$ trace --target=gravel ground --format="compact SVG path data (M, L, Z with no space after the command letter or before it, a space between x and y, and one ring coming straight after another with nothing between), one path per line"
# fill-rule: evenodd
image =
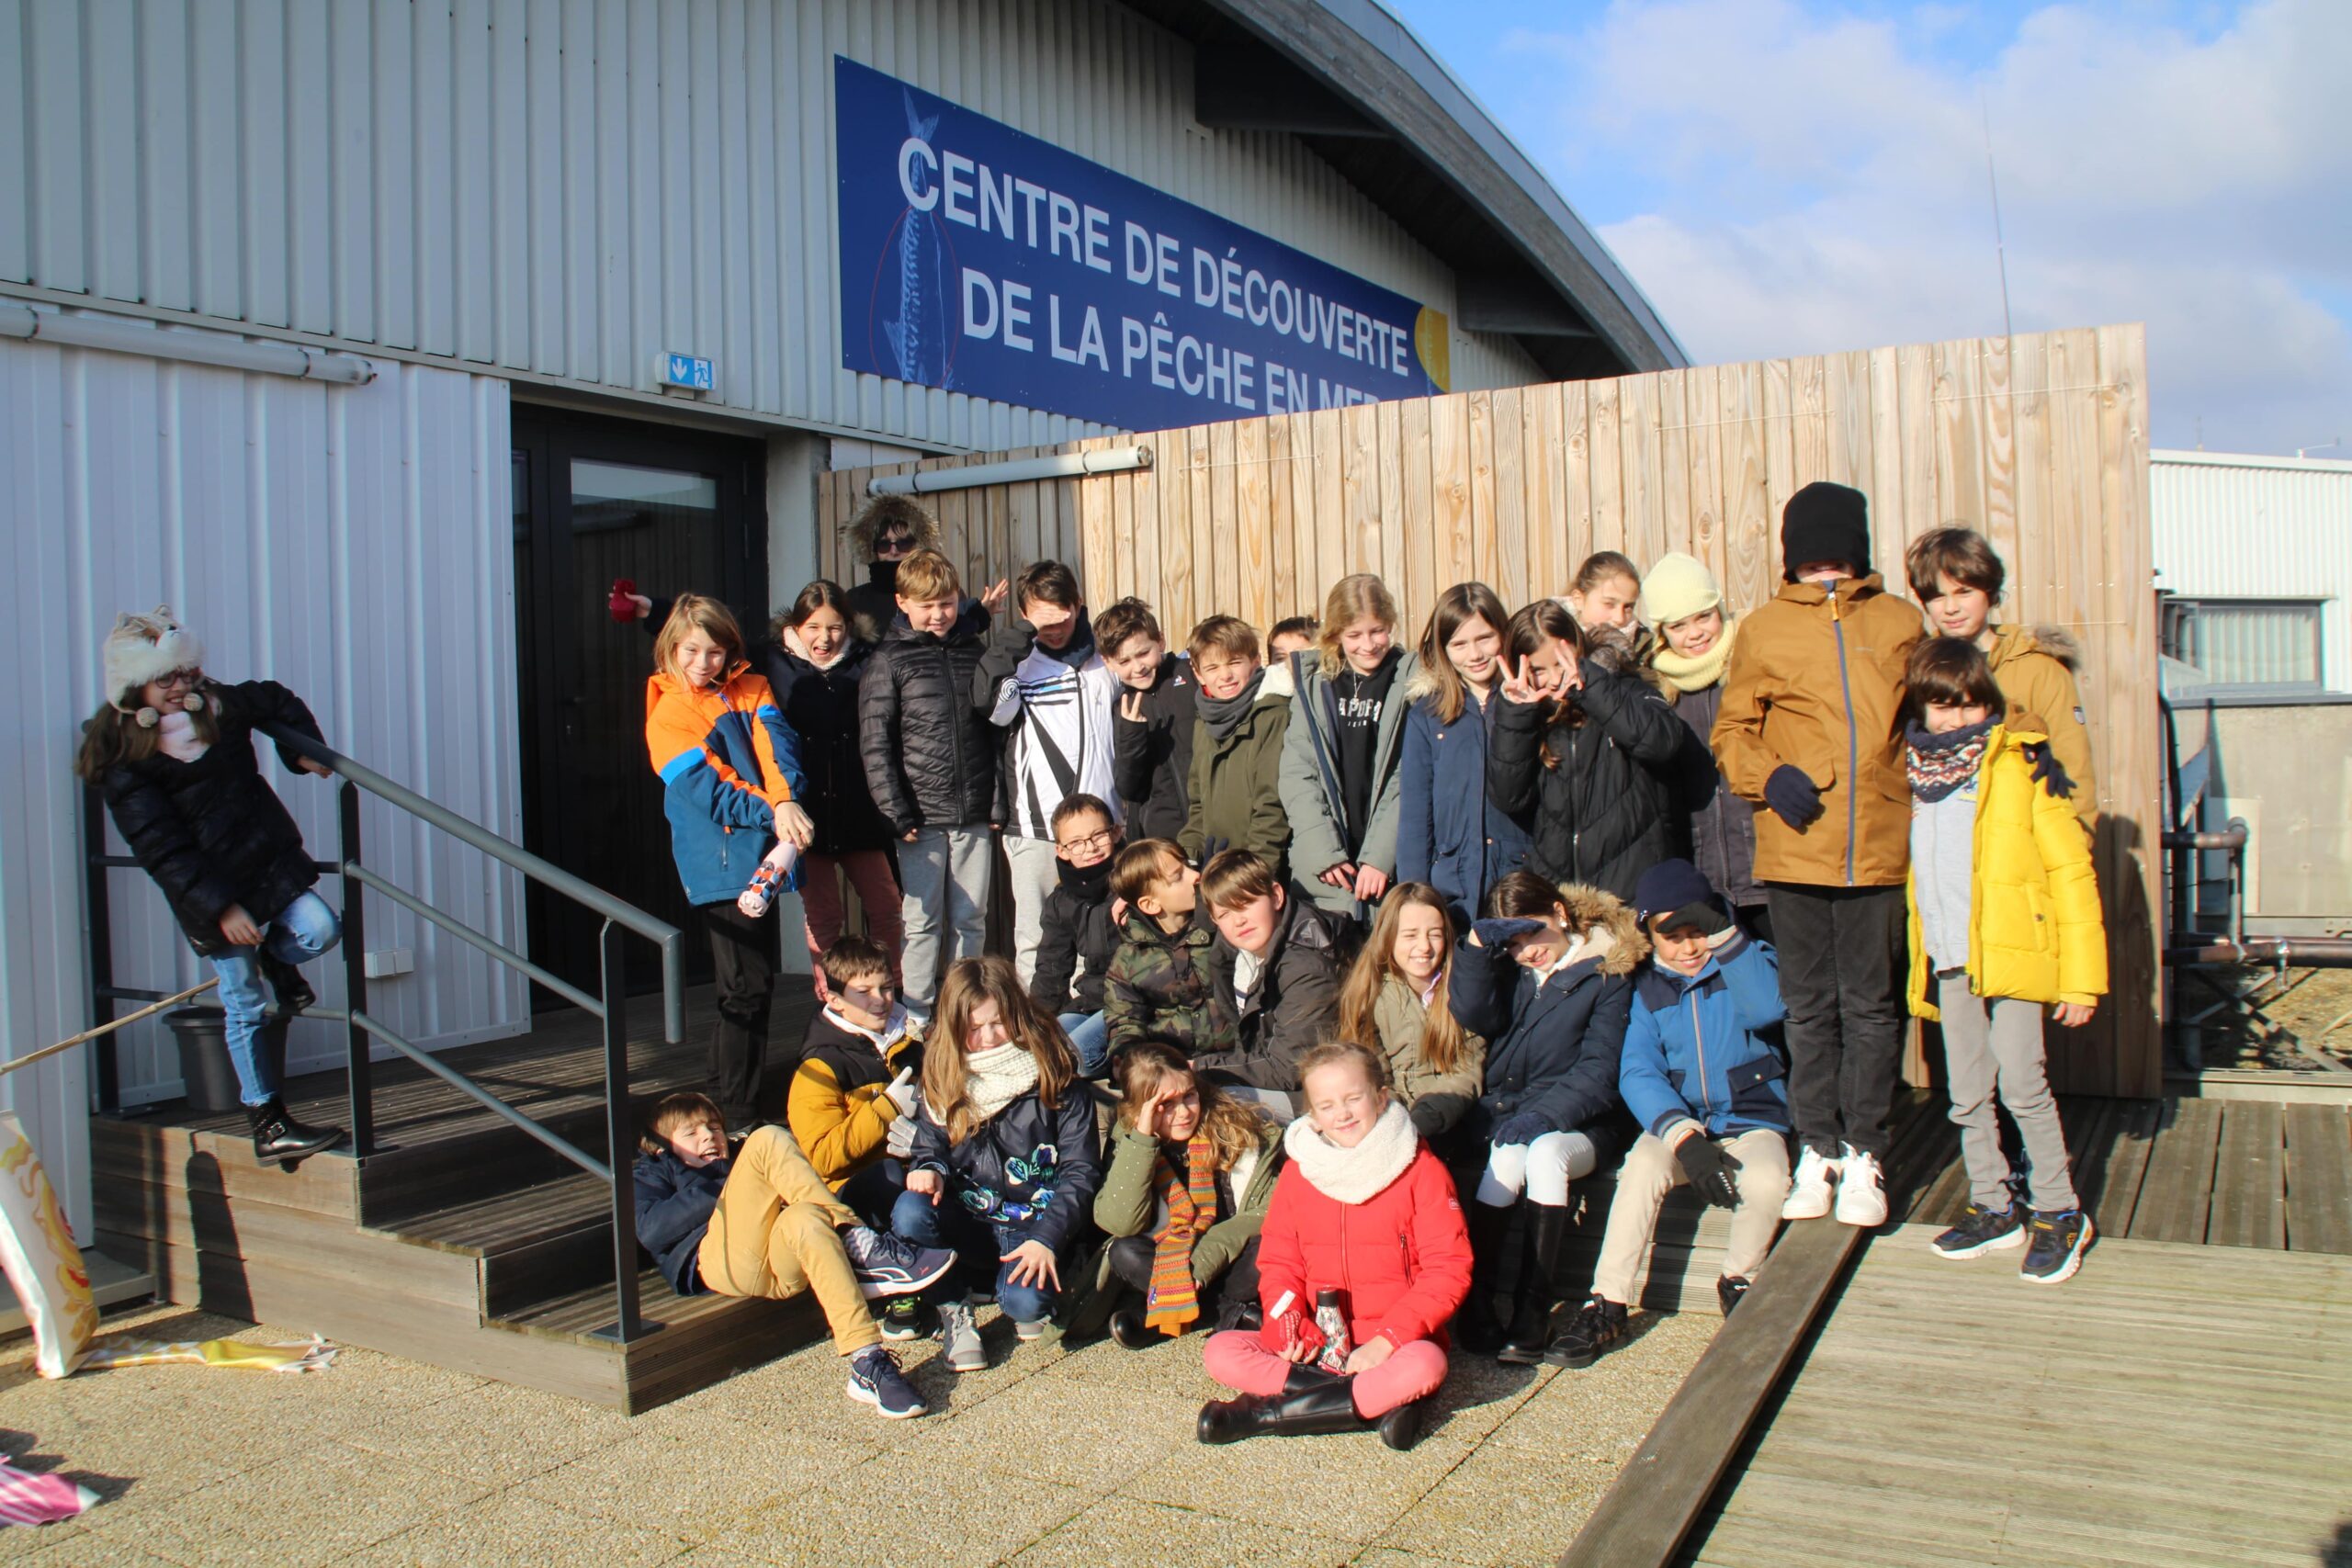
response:
M1193 1414L1218 1391L1201 1371L1196 1338L1136 1354L1102 1343L1073 1353L1013 1345L1009 1325L982 1314L992 1369L959 1378L936 1366L928 1342L901 1354L934 1415L887 1424L842 1398L842 1369L827 1346L815 1346L637 1419L540 1393L346 1347L330 1371L296 1377L176 1367L120 1370L46 1384L31 1375L23 1340L0 1370L0 1446L27 1468L67 1472L106 1498L79 1520L0 1531L0 1558L58 1563L473 1563L726 1564L1220 1562L1408 1565L1548 1562L1566 1546L1719 1325L1714 1317L1657 1316L1633 1342L1582 1373L1457 1361L1427 1438L1409 1454L1390 1453L1371 1435L1259 1440L1212 1450L1192 1440ZM164 1338L299 1336L162 1306L109 1318L107 1329Z

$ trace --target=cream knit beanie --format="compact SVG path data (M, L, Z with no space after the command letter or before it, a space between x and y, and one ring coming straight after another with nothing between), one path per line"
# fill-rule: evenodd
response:
M1718 584L1705 564L1685 552L1671 552L1660 557L1641 583L1642 615L1653 626L1662 627L1723 604Z

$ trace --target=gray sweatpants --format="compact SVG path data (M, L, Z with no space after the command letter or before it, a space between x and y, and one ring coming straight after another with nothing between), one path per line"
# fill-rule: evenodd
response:
M2058 1110L2046 1078L2041 1004L2007 998L1984 998L1974 994L1963 971L1936 976L1951 1100L1950 1119L1961 1128L1962 1150L1974 1203L1998 1212L2008 1208L2010 1167L2001 1145L1996 1101L2006 1107L2019 1127L2029 1164L2030 1202L2037 1212L2064 1211L2078 1208Z
M1052 840L1024 838L1008 831L1003 838L1013 907L1013 957L1017 974L1024 987L1033 980L1043 934L1042 923L1045 902L1058 882L1058 857Z
M902 964L903 1000L910 1013L927 1021L933 1013L941 973L948 962L982 953L994 862L991 829L925 829L898 847L904 932Z

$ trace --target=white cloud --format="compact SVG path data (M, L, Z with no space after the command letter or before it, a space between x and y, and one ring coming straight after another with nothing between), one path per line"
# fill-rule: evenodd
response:
M1517 36L1515 47L1566 75L1555 166L1572 194L1580 170L1626 166L1670 194L1601 233L1695 356L1707 362L1998 332L2002 310L1984 166L1986 115L1998 164L2011 302L2018 331L2143 319L2149 324L2154 435L2160 445L2206 444L2275 451L2352 428L2352 335L2322 299L2352 298L2352 202L2344 197L2342 159L2352 134L2342 66L2352 58L2352 6L2340 0L2267 0L2205 39L2068 5L2036 11L1982 73L1965 73L1916 51L1935 28L1822 13L1787 0L1689 0L1655 7L1616 4L1584 34Z

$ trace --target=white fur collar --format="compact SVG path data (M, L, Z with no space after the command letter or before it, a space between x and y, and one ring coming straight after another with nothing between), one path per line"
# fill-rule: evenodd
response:
M1585 931L1572 934L1568 944L1555 964L1536 976L1539 987L1547 985L1550 979L1586 960L1605 958L1616 947L1615 939L1604 925L1596 925Z
M1283 1135L1287 1155L1317 1190L1342 1203L1352 1205L1368 1201L1392 1184L1411 1165L1419 1147L1419 1135L1402 1104L1393 1098L1371 1131L1355 1147L1344 1150L1329 1143L1305 1115L1294 1120Z

